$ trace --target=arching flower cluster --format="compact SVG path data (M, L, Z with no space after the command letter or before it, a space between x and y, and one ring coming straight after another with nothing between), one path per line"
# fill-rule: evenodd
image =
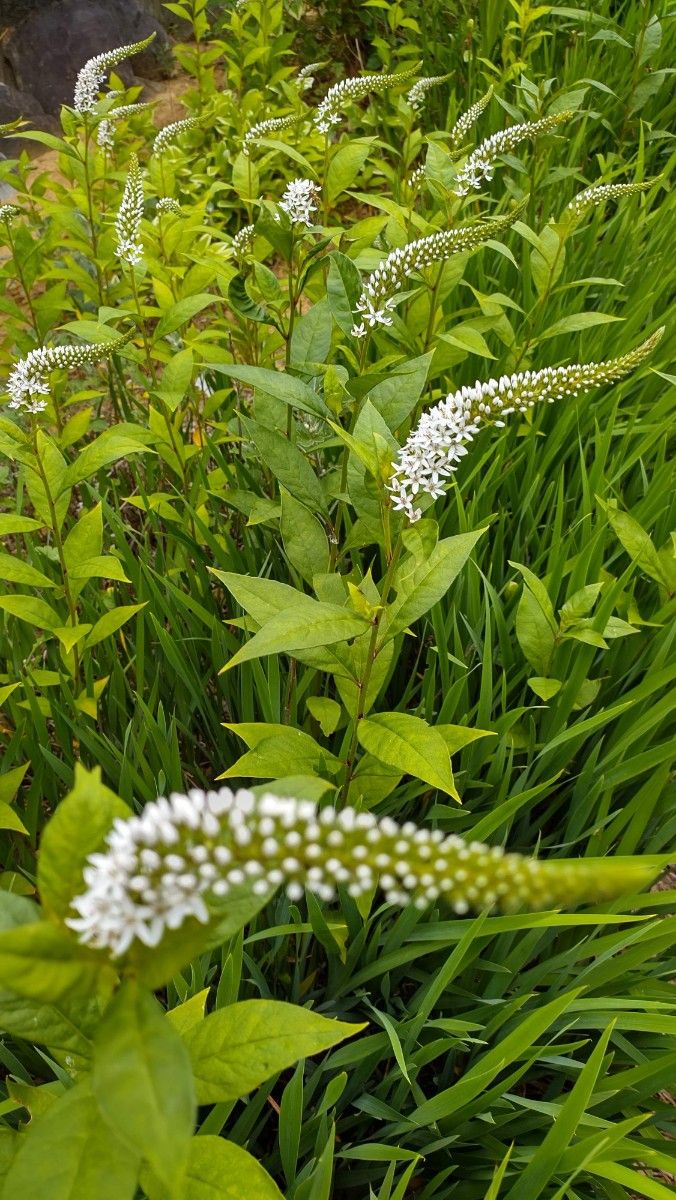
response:
M507 416L515 412L524 413L536 404L573 396L619 379L633 370L656 346L665 330L661 329L627 354L605 363L576 364L515 374L461 388L448 396L423 415L397 456L388 489L392 495L395 509L403 511L411 522L417 521L423 512L414 505L421 494L436 498L443 494L449 478L456 470L474 438L485 423L503 427Z
M11 204L0 205L0 221L1 221L8 225L12 222L15 217L19 214L20 210L18 206Z
M7 390L10 397L9 407L31 413L39 413L47 407L47 397L51 394L47 378L50 371L60 368L69 370L87 364L94 363L115 353L129 341L134 332L130 332L107 343L74 346L40 347L30 351L28 355L16 363L8 379Z
M288 185L279 204L279 208L286 212L291 222L311 226L315 223L311 214L317 211L319 198L321 194L318 185L309 179L297 178Z
M328 134L332 126L340 124L342 112L347 105L363 98L373 92L379 92L407 81L414 73L413 69L399 73L363 76L343 80L332 86L316 109L314 120L315 127L320 133Z
M284 117L266 119L250 127L244 135L242 147L242 152L246 157L250 156L251 148L257 141L270 135L290 128L298 123L299 117L295 114Z
M94 112L98 100L100 87L105 81L111 69L128 57L141 52L148 47L154 38L154 32L146 39L108 51L89 59L81 69L77 77L74 94L73 109L82 114Z
M313 62L300 69L295 80L301 91L307 91L313 86L316 73L326 64L323 62Z
M98 124L96 137L97 143L102 149L112 149L114 145L115 122L126 118L148 107L147 103L134 103L136 104L125 105L110 110L104 118Z
M620 197L637 193L645 190L651 186L652 181L593 185L585 189L576 195L565 208L563 218L570 216L578 219L590 208Z
M115 224L117 239L116 253L119 258L132 266L140 263L143 253L143 246L140 234L140 228L143 215L144 195L140 168L136 156L132 154L129 170Z
M165 196L157 199L157 212L161 215L181 215L180 203L174 198Z
M490 181L493 177L495 162L498 156L514 149L522 140L550 131L571 117L572 113L567 110L532 122L527 122L509 127L492 135L478 146L469 156L456 177L454 192L459 197L467 195L470 189L479 190L484 180Z
M234 236L232 240L231 247L233 258L239 260L252 251L255 233L255 226L252 224L247 224L240 229Z
M425 164L421 164L411 172L406 181L406 185L411 191L415 191L425 182L426 170Z
M451 130L450 135L450 146L455 149L462 145L467 135L489 103L493 95L493 88L491 87L468 109L462 113Z
M406 98L409 105L416 111L420 111L424 104L428 92L435 87L445 82L449 79L449 74L423 78L415 82L408 93Z
M199 122L197 118L190 117L169 124L160 129L154 140L153 147L153 152L158 155L162 153L184 132L197 126Z
M407 280L417 271L446 260L454 254L473 249L489 239L497 237L508 228L520 216L524 206L523 201L505 217L493 222L484 222L436 233L417 239L391 252L369 277L365 284L355 310L362 319L355 324L351 332L354 337L365 337L368 328L373 328L378 325L392 326L391 313L396 304L396 293L401 291Z
M355 898L381 887L389 903L423 908L442 896L459 916L473 909L539 909L616 895L638 881L609 863L599 867L584 863L544 863L454 836L354 810L318 809L314 802L224 789L214 791L191 790L187 795L175 794L148 804L140 815L115 821L102 852L90 855L84 871L85 890L71 902L75 914L66 921L84 944L121 956L137 940L148 946L158 945L167 931L178 929L190 917L207 924L214 906L243 884L263 898L282 885L291 900L299 901L305 888L326 902L333 899L340 885Z

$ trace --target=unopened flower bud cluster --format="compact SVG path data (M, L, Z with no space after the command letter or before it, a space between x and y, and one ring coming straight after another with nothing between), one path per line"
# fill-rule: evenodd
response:
M76 111L82 114L94 112L98 99L100 87L105 81L111 69L129 56L142 51L149 45L155 34L149 38L105 52L88 60L78 74L75 87L73 106Z
M450 132L450 144L452 148L456 149L463 144L467 135L489 103L493 94L492 86L485 94L460 116Z
M10 204L0 205L0 220L8 224L19 214L20 210L16 205Z
M103 149L112 149L114 145L115 122L126 118L148 107L146 103L135 103L110 110L106 116L99 122L96 136L97 144Z
M296 84L299 85L302 91L308 90L313 86L316 73L326 64L322 62L314 62L308 64L299 71L296 77Z
M103 852L90 855L84 871L85 890L71 904L76 914L66 921L86 945L120 956L137 940L148 946L158 945L167 931L178 929L189 917L206 924L215 905L221 906L231 891L247 885L262 898L281 885L291 900L298 901L306 888L324 901L332 901L340 885L355 899L381 886L389 903L423 908L442 896L458 915L492 906L507 912L524 907L538 909L618 893L618 877L583 864L543 863L453 836L352 809L317 808L314 802L224 789L214 791L191 790L187 795L175 794L148 804L140 815L114 821Z
M264 120L249 128L243 137L242 152L245 156L249 157L252 145L262 138L274 133L290 128L298 123L298 116L293 114L289 116Z
M166 214L171 215L180 215L181 211L180 204L175 198L164 196L157 199L157 212L162 215Z
M199 123L197 118L190 117L169 124L160 129L154 140L153 147L154 154L161 154L185 131L195 128Z
M424 105L427 93L435 87L447 81L450 75L445 75L423 78L415 82L408 93L406 98L409 105L416 111L420 111Z
M116 251L118 258L132 266L137 265L141 260L143 253L143 246L140 235L140 228L143 215L144 195L140 168L135 154L130 161L130 166L115 224L117 239Z
M369 277L354 311L363 318L352 329L353 337L364 337L368 328L373 328L378 325L391 326L393 322L390 314L396 304L396 295L414 272L446 260L454 254L473 249L488 239L496 237L515 221L522 208L518 207L506 217L491 223L478 223L432 234L415 240L391 252Z
M564 217L569 215L579 217L590 208L604 203L609 200L640 192L651 186L651 181L638 182L592 185L576 195L567 206L564 212Z
M347 105L363 98L373 92L378 92L407 81L414 72L411 70L400 73L362 76L343 80L331 87L316 109L314 120L315 127L320 133L328 134L332 126L340 124L342 112Z
M288 185L279 204L279 208L286 212L292 224L303 224L311 227L314 223L312 214L317 211L319 198L321 194L320 189L313 181L303 178L297 178Z
M240 229L233 237L231 245L232 254L235 259L241 259L251 252L253 245L255 233L255 228L253 224L247 224Z
M10 396L9 407L31 413L39 413L47 407L47 397L51 394L47 378L49 372L57 368L70 369L99 361L120 349L132 337L130 333L110 342L75 346L40 347L33 350L24 358L17 362L8 379L7 391Z
M509 127L492 135L484 141L470 154L456 178L454 192L459 197L466 195L472 189L479 190L483 181L492 179L497 157L514 149L523 140L549 131L571 117L571 113L566 111L532 122L527 122Z
M422 494L435 499L443 494L449 477L454 473L476 435L485 423L503 427L507 416L513 413L525 413L536 404L573 396L618 379L630 372L651 352L662 336L662 329L630 352L606 363L577 364L507 375L458 389L425 413L398 454L388 486L396 510L403 511L411 522L418 521L423 511L414 505Z

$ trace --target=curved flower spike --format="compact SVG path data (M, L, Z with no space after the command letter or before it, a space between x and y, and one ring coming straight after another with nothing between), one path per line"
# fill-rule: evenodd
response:
M553 402L557 399L578 394L619 379L633 370L649 355L659 342L664 332L664 326L631 352L605 363L576 364L515 374L464 387L449 395L423 415L397 456L388 487L394 501L393 508L404 512L411 522L417 521L423 513L414 505L419 494L437 498L443 494L449 478L456 470L460 461L468 452L468 447L484 423L504 427L506 416L515 412L523 413L539 402Z
M326 134L330 132L331 126L340 124L341 114L347 104L363 98L373 92L379 92L408 80L415 72L415 68L403 72L392 74L377 74L344 79L330 88L316 110L314 118L314 123L317 130Z
M424 105L427 93L435 87L445 82L451 77L448 73L444 75L431 77L425 77L417 81L413 85L409 91L406 98L409 105L416 111L420 111Z
M141 815L114 821L103 852L90 855L84 871L85 890L71 902L76 915L66 920L82 942L120 957L137 940L152 947L191 917L205 924L210 918L210 906L247 882L261 897L282 885L292 901L300 899L305 889L330 902L340 884L355 898L381 887L388 903L422 908L442 897L458 915L491 907L506 912L601 901L644 886L655 876L654 866L607 861L541 862L410 823L402 824L352 809L319 808L313 802L225 789L206 792L196 789L147 804Z
M391 252L368 278L356 306L356 312L363 318L361 324L353 327L352 334L356 337L364 336L367 324L371 329L379 324L387 326L393 325L390 313L396 305L396 295L414 272L446 260L454 254L470 250L506 231L524 212L528 198L525 198L504 217L493 222L484 222L443 231L419 238Z
M168 147L181 133L194 128L199 124L198 118L190 117L169 124L160 129L154 140L153 147L154 154L160 154L165 151Z
M133 328L122 336L109 342L71 346L40 347L33 350L16 364L9 376L7 390L11 398L8 407L38 414L47 407L46 397L50 394L47 378L49 372L57 368L70 369L86 364L94 363L115 353L131 340L134 334Z
M100 87L112 68L128 57L141 52L149 46L155 37L154 31L148 38L105 52L88 60L78 74L75 87L73 109L82 114L94 111L98 98Z
M297 124L300 118L296 113L289 116L264 120L254 125L248 129L243 138L242 151L245 157L249 157L251 148L258 140L265 137L269 134L284 130Z
M467 134L476 122L489 103L493 95L492 85L471 107L461 114L450 132L450 143L452 148L457 149L464 141Z
M651 186L654 180L647 180L639 182L617 183L593 185L585 189L576 195L564 209L561 219L561 223L576 224L590 208L603 204L610 200L644 191Z
M567 120L574 114L570 111L564 111L533 122L527 122L509 127L492 135L481 143L469 156L457 176L454 191L457 196L467 195L470 189L479 190L483 180L490 180L493 176L495 160L501 155L514 149L522 140L550 131Z

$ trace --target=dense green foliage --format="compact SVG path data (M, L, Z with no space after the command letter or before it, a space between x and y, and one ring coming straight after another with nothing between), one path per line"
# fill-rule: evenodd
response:
M665 3L599 0L593 6L382 0L358 6L255 0L231 6L184 0L166 5L181 22L185 124L156 144L152 110L114 76L90 109L62 111L63 137L22 131L53 153L49 171L24 156L0 164L16 196L0 212L0 363L11 403L0 412L0 750L0 1016L2 1200L267 1198L403 1200L618 1200L632 1193L661 1200L674 1167L674 924L667 892L636 892L667 863L674 843L674 543L670 332L629 363L624 358L664 325L674 287L672 149L674 30ZM480 912L496 898L478 895L473 917L443 902L394 909L379 892L230 897L207 925L189 924L119 967L64 927L88 854L100 848L113 821L169 792L212 786L217 778L304 800L341 805L548 859L582 859L624 895L578 912ZM617 360L615 376L593 365L576 390L479 431L438 497L413 524L391 506L392 465L420 417L450 393L505 374ZM378 317L356 310L371 275L394 249L464 225L470 238L397 278ZM544 120L544 129L505 150L466 195L456 182L474 148L505 127ZM332 83L361 74L389 75L344 104L327 134L316 127L316 113ZM306 224L279 204L296 175L312 182ZM633 184L624 191L569 203L598 184ZM406 98L416 80L435 76L418 109ZM458 130L457 120L483 97L486 105Z

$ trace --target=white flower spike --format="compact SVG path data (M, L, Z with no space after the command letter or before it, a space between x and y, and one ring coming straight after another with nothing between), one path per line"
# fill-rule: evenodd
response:
M143 214L144 196L140 169L136 155L131 155L130 166L115 224L117 239L116 253L119 258L131 266L137 265L141 260L143 253L143 246L140 236L140 227Z
M423 108L427 95L429 91L445 82L450 78L450 74L423 78L415 82L408 93L406 98L408 103L415 111L419 111Z
M158 132L154 140L153 147L153 152L158 155L162 153L183 133L198 126L199 122L197 118L190 117L172 123L165 126Z
M47 377L50 371L60 368L69 370L82 365L94 363L108 357L124 346L133 335L133 330L111 342L74 346L40 347L33 350L16 364L9 376L7 390L10 397L9 407L29 413L39 413L45 409L50 391Z
M493 95L493 90L491 86L487 92L458 118L450 133L450 143L452 148L456 149L462 145L467 135L489 103Z
M484 141L470 154L456 178L454 192L459 197L466 196L471 189L479 190L484 180L491 181L498 156L512 150L523 140L550 131L574 115L568 110L536 121L511 126L492 135Z
M448 396L423 415L397 456L388 488L393 498L393 509L404 512L409 521L416 522L423 512L415 507L418 497L424 495L437 498L443 494L449 478L456 470L461 459L467 455L469 445L485 423L503 427L506 417L515 412L523 413L536 404L576 395L621 378L637 367L659 342L664 331L663 327L629 353L605 363L576 364L515 374L461 388Z
M206 925L215 906L244 883L262 898L281 885L291 900L299 901L305 889L330 902L340 884L355 898L381 887L388 903L422 908L442 897L459 916L489 907L508 912L521 908L539 909L607 898L648 883L649 868L578 862L541 862L439 832L352 809L317 808L314 802L226 789L206 792L196 789L148 803L140 815L116 820L106 839L104 851L90 855L83 873L85 890L71 902L75 915L66 920L83 943L121 957L136 941L152 947L191 917Z
M297 178L288 185L279 204L280 208L285 211L293 224L303 224L309 227L314 224L312 214L317 211L319 198L321 194L318 185L309 179Z
M78 74L75 87L73 109L82 114L94 112L98 100L100 88L112 68L128 57L141 52L148 47L155 37L153 32L149 37L141 41L105 52L88 60Z
M342 80L330 88L316 110L314 118L315 127L320 133L328 134L332 126L340 124L342 112L346 105L363 98L373 92L379 92L407 81L416 72L413 69L395 74L370 75Z

